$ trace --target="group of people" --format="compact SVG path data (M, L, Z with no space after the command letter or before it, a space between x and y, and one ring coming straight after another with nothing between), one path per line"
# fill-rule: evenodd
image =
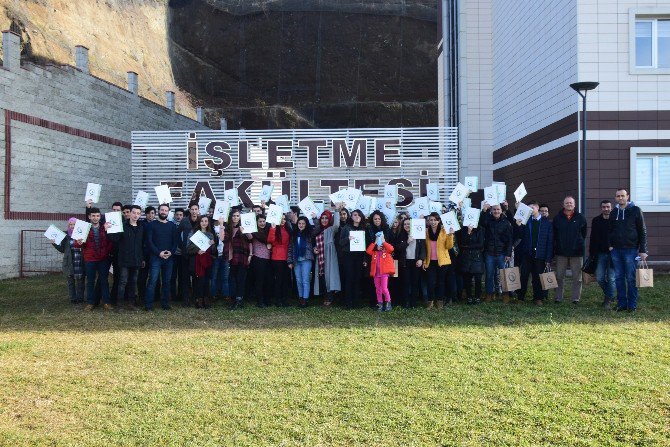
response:
M548 291L543 289L539 276L555 265L557 284L554 301L563 302L566 270L572 270L571 302L579 304L582 290L582 264L586 249L587 221L575 208L575 198L567 196L561 210L549 221L549 207L534 201L527 203L533 213L527 223L516 221L508 203L483 206L478 225L447 231L436 211L426 217L425 239L412 238L411 218L403 211L390 223L379 210L366 217L359 209L348 210L341 203L319 215L303 216L296 206L282 216L280 225L266 223L265 202L254 206L258 231L248 233L241 225L241 207L233 207L227 217L215 220L211 212L202 215L196 200L186 210L177 208L171 221L169 204L143 210L139 206L114 203L111 210L123 212L123 231L110 234L100 210L87 203L86 218L92 225L86 240L73 240L72 233L76 219L69 219L67 236L56 247L63 255L63 267L72 303L82 303L86 294L86 311L100 305L109 310L119 307L152 310L159 297L161 308L168 310L172 301L180 301L183 306L210 308L215 300L225 300L234 310L249 301L261 306L287 306L295 297L302 308L316 297L322 297L324 307L338 302L347 309L369 304L381 311L390 311L393 305L412 307L424 304L428 308L439 308L462 299L471 305L501 299L504 303L526 300L529 278L532 285L532 302L541 306L548 298ZM593 219L588 250L597 267L596 278L604 293L603 305L609 307L618 293L617 310L636 310L638 294L635 281L636 260L647 258L647 234L642 211L630 201L626 189L617 190L614 205L608 200L601 201L601 214ZM513 292L502 292L497 271L514 264L520 268L521 288ZM365 236L365 251L351 251L351 241L361 230ZM209 239L209 248L203 250L190 239L199 230ZM113 280L111 291L108 279L111 265Z

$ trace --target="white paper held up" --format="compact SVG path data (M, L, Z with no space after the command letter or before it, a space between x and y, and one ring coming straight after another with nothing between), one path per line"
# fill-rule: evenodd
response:
M134 201L133 204L141 207L142 211L144 211L148 204L148 202L149 196L147 192L139 190L137 193Z
M47 239L51 240L55 240L55 245L60 245L62 241L67 234L52 224L48 228L45 232L44 235Z
M447 233L455 232L461 229L461 227L458 221L455 211L452 210L448 212L441 215L440 217L444 228Z
M350 234L350 251L354 252L358 252L365 251L365 231L350 231L349 236Z
M258 231L257 222L256 220L257 216L255 212L247 212L249 213L244 213L240 215L240 225L243 229L243 234L248 234L253 233Z
M421 218L412 218L411 221L410 236L417 240L425 240L426 234L426 223L425 219Z
M121 211L114 211L105 213L105 222L110 224L110 227L105 231L109 234L119 233L123 232L123 220Z
M281 206L273 204L268 207L266 214L266 222L271 225L280 225L283 214L283 210Z
M515 190L514 194L516 201L517 202L521 202L522 199L527 195L527 191L523 182L519 185L519 187Z
M519 203L519 205L515 214L514 217L515 220L520 221L524 225L526 225L528 221L532 214L532 211L530 207L523 203Z
M98 203L100 198L101 190L101 185L94 183L87 183L85 198L85 201L91 200L94 203Z
M198 230L189 238L199 249L203 251L207 251L210 247L210 240L202 231Z
M158 199L158 205L164 204L168 204L172 202L172 197L168 185L160 185L155 187L154 187L156 195Z
M91 227L91 223L77 219L72 234L71 238L77 241L81 240L81 241L85 242L89 234Z

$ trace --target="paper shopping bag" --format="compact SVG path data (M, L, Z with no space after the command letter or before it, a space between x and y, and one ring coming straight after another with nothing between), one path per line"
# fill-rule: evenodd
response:
M648 268L646 261L643 261L638 269L636 269L636 286L639 288L649 287L653 287L653 269Z
M595 275L584 272L582 272L582 284L584 285L588 285L593 283L597 281L596 280Z
M539 277L541 284L542 290L546 291L552 289L557 288L557 282L555 272L551 271L549 267L547 267L544 273L540 274Z
M499 270L499 277L501 286L503 292L510 292L521 289L520 282L520 273L518 267L507 267Z

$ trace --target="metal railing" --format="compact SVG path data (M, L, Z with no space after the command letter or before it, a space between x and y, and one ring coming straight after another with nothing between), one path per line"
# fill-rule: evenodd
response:
M19 258L19 276L22 278L36 274L43 273L56 273L61 271L63 255L54 248L49 240L44 237L44 230L21 230L20 237Z

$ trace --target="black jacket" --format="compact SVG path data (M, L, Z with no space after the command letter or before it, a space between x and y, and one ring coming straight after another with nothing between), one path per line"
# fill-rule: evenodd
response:
M406 252L409 244L408 240L409 236L407 232L402 229L394 239L393 243L395 259L398 259L399 264L403 264L406 260ZM426 255L426 245L424 240L415 240L415 245L414 260L424 260Z
M108 238L116 243L118 251L117 256L117 260L119 267L136 268L141 266L144 259L143 242L145 230L145 226L138 222L136 226L130 225L128 220L123 220L123 232L109 234Z
M614 214L611 214L609 219L604 219L602 214L593 218L590 236L589 247L589 254L593 256L602 253L609 253L609 248L610 246L609 239L610 225Z
M610 224L609 241L612 247L617 248L636 248L639 253L647 253L647 233L642 210L631 202L623 210L617 205L610 216Z
M482 274L484 270L483 252L484 246L484 231L480 228L473 229L472 233L468 235L468 228L464 227L456 233L459 249L460 247L459 266L459 272L466 273Z
M583 256L584 252L585 241L587 230L587 223L585 218L575 210L572 219L569 221L563 209L555 216L552 222L554 235L554 252L556 256L574 257Z
M512 226L507 217L503 214L497 221L489 212L482 212L480 220L480 225L484 231L484 248L486 253L492 255L504 255L511 258L512 249L513 235Z

